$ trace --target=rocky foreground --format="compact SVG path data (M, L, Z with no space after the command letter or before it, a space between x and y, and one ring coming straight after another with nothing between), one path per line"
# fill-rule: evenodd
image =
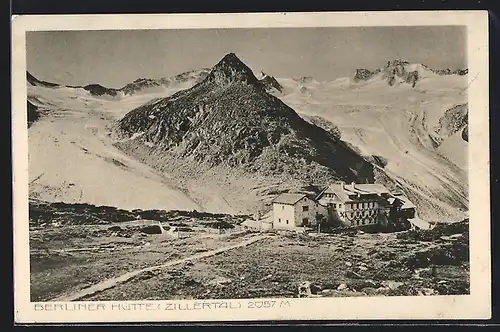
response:
M439 224L430 231L409 231L394 233L370 233L355 231L333 234L282 232L267 232L261 240L249 245L221 252L215 255L141 273L131 279L103 291L91 295L85 300L131 300L314 297L434 295L469 294L469 221L465 220L454 224ZM211 215L207 213L171 211L128 211L88 205L49 204L33 202L30 207L30 234L31 290L32 301L46 301L65 294L69 295L108 279L117 277L126 273L190 257L196 254L237 244L257 235L240 225L248 216Z

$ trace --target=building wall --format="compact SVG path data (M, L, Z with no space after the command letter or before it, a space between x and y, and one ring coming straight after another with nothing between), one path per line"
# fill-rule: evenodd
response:
M326 206L329 204L333 204L334 209L338 212L338 217L345 226L349 227L354 226L356 227L378 223L378 216L383 208L379 201L373 199L371 200L359 200L343 202L339 200L337 196L334 195L329 197L325 195L319 199L320 204Z
M315 224L316 213L317 203L313 200L305 197L298 201L295 205L295 227L299 227L310 224Z
M306 221L303 220L307 218L307 223L315 223L315 217L317 209L317 205L315 201L305 197L293 205L277 203L273 203L273 228L278 229L291 229L295 227L302 227Z
M361 200L359 201L348 202L344 204L346 216L344 219L346 223L350 226L360 226L376 224L378 221L378 216L380 213L380 206L378 201L372 200Z
M273 203L273 228L278 229L290 229L295 227L295 205L282 204L278 203Z

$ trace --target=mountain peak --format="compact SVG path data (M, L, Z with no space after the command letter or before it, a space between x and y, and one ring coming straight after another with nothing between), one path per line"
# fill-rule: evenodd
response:
M221 85L224 85L232 83L237 82L247 83L253 85L259 85L258 79L254 75L251 69L247 66L237 57L235 53L228 53L215 65L210 73L207 77L207 81L214 82Z
M398 58L396 59L387 61L386 67L391 67L400 65L403 66L410 64L410 62L406 60Z

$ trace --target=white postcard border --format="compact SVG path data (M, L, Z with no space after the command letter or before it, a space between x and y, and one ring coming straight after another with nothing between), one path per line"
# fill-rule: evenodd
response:
M491 317L489 156L488 45L488 11L415 11L411 12L350 12L220 14L56 15L16 16L12 18L12 125L13 185L15 322L22 323L139 322L268 320L439 319L487 319ZM276 299L274 303L255 309L256 299L153 301L142 301L42 303L30 303L28 208L28 155L26 96L26 31L82 30L176 29L229 28L388 26L404 26L408 25L429 26L462 25L467 26L469 82L469 157L470 273L470 295L418 297L364 297L348 298ZM125 310L127 305L132 305L136 309ZM175 310L169 310L173 304L177 304ZM254 308L248 308L253 301ZM212 303L210 309L206 303Z

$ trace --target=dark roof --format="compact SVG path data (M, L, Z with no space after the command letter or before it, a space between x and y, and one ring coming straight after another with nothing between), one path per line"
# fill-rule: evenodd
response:
M305 194L299 194L287 193L283 193L276 197L272 202L274 203L285 204L289 204L293 205L294 204L306 196Z

